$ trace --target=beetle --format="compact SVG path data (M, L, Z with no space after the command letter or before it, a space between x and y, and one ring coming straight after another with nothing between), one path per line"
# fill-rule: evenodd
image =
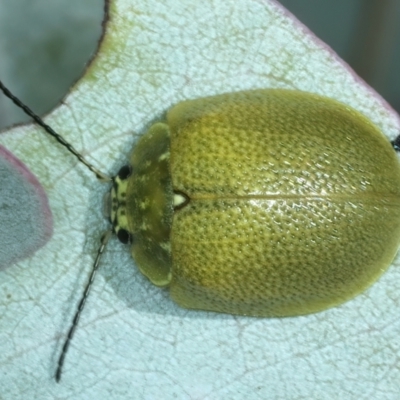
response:
M172 299L182 307L258 317L286 317L318 312L347 301L366 289L386 270L396 255L400 242L400 163L396 153L400 140L390 142L373 123L357 111L333 99L300 91L280 89L258 89L214 96L181 102L169 110L165 121L153 124L135 146L128 165L122 167L112 182L109 200L111 230L104 236L91 274L61 353L56 375L59 382L65 356L106 244L112 232L124 243L130 243L132 255L142 273L155 285L169 288ZM103 180L109 179L88 163L76 150L17 99L1 84L2 91Z

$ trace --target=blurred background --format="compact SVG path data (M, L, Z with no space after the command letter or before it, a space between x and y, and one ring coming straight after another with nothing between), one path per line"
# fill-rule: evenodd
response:
M396 110L400 113L400 0L280 0L279 2L292 13L322 40L326 43L343 59L371 86L385 98Z
M0 77L12 90L39 114L43 114L51 110L65 95L71 85L81 76L85 65L96 49L101 33L104 0L0 0ZM281 4L285 7L352 66L355 71L374 88L400 113L400 0L280 0ZM14 123L25 121L26 117L3 96L0 96L0 129Z

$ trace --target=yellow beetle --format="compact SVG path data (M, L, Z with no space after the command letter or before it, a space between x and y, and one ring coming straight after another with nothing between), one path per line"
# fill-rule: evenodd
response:
M267 317L300 315L319 311L346 301L362 291L376 280L392 262L400 242L400 163L390 142L373 124L358 112L334 100L309 93L286 90L253 90L182 102L170 110L165 123L156 123L141 139L131 155L132 174L123 180L117 179L112 192L113 201L112 222L119 236L132 238L132 254L140 269L156 286L169 286L173 300L184 307L236 314Z
M267 89L238 92L182 102L169 111L165 122L154 124L134 148L129 166L124 166L113 180L110 196L110 218L113 231L123 243L132 243L132 254L142 273L158 286L168 286L173 300L183 307L235 314L265 317L292 316L320 311L350 299L371 285L390 265L400 245L400 162L393 147L398 148L397 142L393 144L364 116L350 107L329 98L299 91ZM61 353L55 379L60 379L63 362L109 234L104 236L89 280ZM3 92L104 181L108 178L86 161L76 150L17 99L0 83Z

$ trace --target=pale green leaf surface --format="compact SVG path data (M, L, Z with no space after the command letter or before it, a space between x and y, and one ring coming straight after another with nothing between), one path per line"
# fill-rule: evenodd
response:
M0 399L305 399L395 399L398 395L400 376L399 268L395 265L366 293L340 307L310 316L281 319L258 319L183 310L171 302L167 292L152 286L137 270L126 248L114 239L109 245L68 355L61 383L57 385L53 380L58 355L97 248L100 233L108 227L101 214L102 197L109 187L98 183L73 157L35 126L25 126L0 134L0 143L22 160L38 178L48 195L54 219L54 234L49 242L32 256L0 273L1 324L0 343ZM354 75L342 61L273 1L239 0L232 2L216 0L114 0L106 33L98 55L64 101L46 120L105 172L115 173L126 160L136 139L172 105L184 99L243 89L265 87L286 87L321 93L353 106L368 116L392 139L400 130L399 118L382 99Z

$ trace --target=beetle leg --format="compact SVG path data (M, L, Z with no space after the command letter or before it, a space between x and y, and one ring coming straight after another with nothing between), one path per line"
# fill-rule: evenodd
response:
M395 151L399 152L400 150L400 135L398 135L395 139L391 141L391 143Z

